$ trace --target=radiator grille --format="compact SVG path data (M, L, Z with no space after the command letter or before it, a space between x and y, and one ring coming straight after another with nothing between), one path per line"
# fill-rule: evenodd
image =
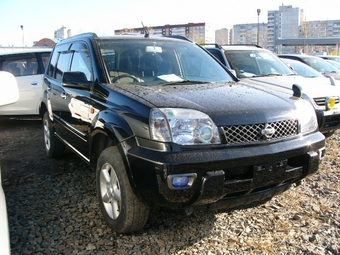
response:
M326 97L320 97L318 98L314 98L314 102L319 106L325 106L326 104ZM334 97L335 101L335 104L339 104L339 97Z
M243 125L225 126L223 128L225 137L227 144L247 143L256 142L266 141L294 136L298 134L298 119L289 120L267 123L247 125Z

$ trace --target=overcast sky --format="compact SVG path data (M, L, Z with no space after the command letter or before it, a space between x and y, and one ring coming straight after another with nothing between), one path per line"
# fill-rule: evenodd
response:
M206 1L200 0L196 1L190 0L116 0L84 0L80 1L66 0L49 1L37 0L0 0L0 46L6 46L11 45L22 46L23 40L25 45L32 46L33 42L45 38L54 38L54 31L64 26L71 31L72 35L84 32L95 32L99 35L113 35L115 29L141 27L141 22L148 27L170 24L180 24L204 22L212 23L215 29L230 28L235 24L258 23L257 9L262 9L259 18L260 23L267 23L267 11L272 10L278 10L280 5L291 5L305 10L307 20L340 20L339 3L335 0L325 0L321 1L309 0L292 0L288 1L278 0L239 0L235 1L225 0L210 0Z

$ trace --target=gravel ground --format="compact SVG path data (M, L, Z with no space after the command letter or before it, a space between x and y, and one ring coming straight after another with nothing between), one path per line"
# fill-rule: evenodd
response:
M327 154L318 173L304 180L300 186L295 187L264 204L253 207L221 212L197 212L187 217L182 211L152 210L147 224L142 231L128 235L117 234L106 226L99 210L95 192L95 174L79 159L71 153L67 153L66 157L60 160L47 159L44 154L41 123L40 121L32 121L0 122L0 162L2 169L3 187L6 195L10 229L12 254L180 254L205 254L209 255L220 254L340 254L340 189L339 185L340 175L340 131L327 140Z

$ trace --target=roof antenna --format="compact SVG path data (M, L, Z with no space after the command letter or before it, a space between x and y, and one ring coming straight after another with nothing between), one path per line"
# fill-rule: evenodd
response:
M145 33L144 37L147 38L149 38L149 33L148 29L144 26L143 22L141 22L143 28L145 32Z

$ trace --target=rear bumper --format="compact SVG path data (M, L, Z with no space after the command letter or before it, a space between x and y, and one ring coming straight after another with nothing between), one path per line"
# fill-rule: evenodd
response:
M149 204L155 206L184 207L191 206L195 207L228 208L247 203L266 199L287 189L291 184L299 181L309 175L317 172L321 158L324 153L325 139L321 133L318 132L296 139L258 146L243 146L225 147L221 149L212 148L208 149L186 150L167 152L154 151L136 146L129 150L127 157L130 168L132 188ZM169 186L169 177L183 174L193 174L195 178L190 186L179 189Z

